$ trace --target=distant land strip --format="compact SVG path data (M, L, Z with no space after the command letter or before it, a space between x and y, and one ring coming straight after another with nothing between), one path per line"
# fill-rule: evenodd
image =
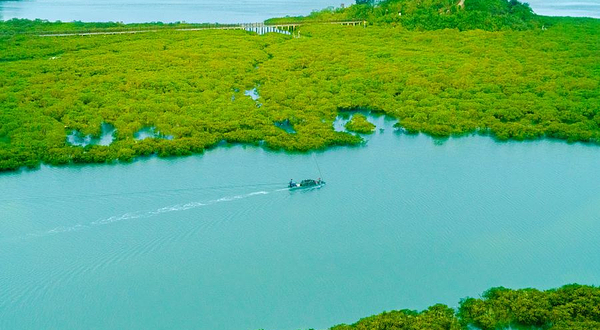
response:
M354 26L359 25L365 25L365 21L339 21L317 22L312 22L309 21L305 22L273 24L257 23L245 23L230 25L220 25L222 24L201 27L181 28L146 29L140 30L133 29L127 30L101 31L88 31L59 33L43 33L38 35L41 37L57 37L78 36L105 35L130 34L156 32L163 30L188 31L215 30L247 30L267 28L285 30L295 29L297 27L301 25L314 24L329 24Z

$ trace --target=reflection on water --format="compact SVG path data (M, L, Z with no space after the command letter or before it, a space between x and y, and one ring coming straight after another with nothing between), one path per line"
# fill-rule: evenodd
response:
M101 132L100 137L94 137L91 135L84 135L80 132L74 129L67 137L67 141L70 145L74 146L78 146L85 147L89 145L109 146L114 140L115 127L111 124L103 123L101 127Z
M209 0L168 0L149 4L146 0L127 0L123 1L113 0L98 1L84 0L35 0L27 1L9 0L0 0L0 19L22 18L70 21L76 20L88 21L150 22L154 21L171 22L181 21L192 22L246 23L261 22L268 18L285 16L306 15L312 11L331 6L338 6L342 3L349 4L355 1L323 0L294 0L290 1L276 0L227 0L223 1ZM600 17L600 4L594 0L567 1L551 0L534 0L528 1L536 12L544 15Z
M336 132L348 132L346 126L350 121L354 115L354 114L359 113L365 116L370 123L375 125L378 132L381 133L385 132L386 125L387 126L393 125L399 121L395 118L367 110L353 110L349 111L345 110L340 112L340 113L336 118L333 124L333 127Z
M273 124L277 127L283 130L287 133L291 134L295 134L297 132L296 131L293 126L289 119L286 119L281 121L277 121Z
M162 139L171 140L175 137L171 135L165 135L159 132L159 131L155 129L157 128L152 126L153 127L144 127L142 128L138 131L134 133L134 139L139 140L143 140L149 138Z
M260 97L258 93L257 88L253 88L253 89L244 91L244 95L249 96L252 100L257 101Z
M257 107L261 107L263 105L258 100L260 97L260 95L259 95L256 87L250 90L245 90L243 94L249 97L254 101L255 101Z

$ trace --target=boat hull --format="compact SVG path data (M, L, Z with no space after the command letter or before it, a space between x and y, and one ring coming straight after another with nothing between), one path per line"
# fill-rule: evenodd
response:
M308 189L314 188L315 189L323 187L326 183L323 181L318 182L313 180L309 182L306 182L309 180L306 180L300 183L296 183L295 186L291 186L287 187L291 190Z

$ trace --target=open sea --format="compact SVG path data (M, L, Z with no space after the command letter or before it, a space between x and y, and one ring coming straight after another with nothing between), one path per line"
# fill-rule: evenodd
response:
M339 7L343 3L348 6L354 2L349 0L228 0L165 0L159 1L137 0L105 0L101 1L83 0L0 0L0 20L7 20L13 18L44 19L52 21L58 20L65 21L95 21L150 22L155 21L170 22L183 21L196 23L200 22L219 23L237 23L260 22L268 18L274 17L302 15L331 6ZM562 1L555 0L533 0L528 2L536 12L543 15L564 16L586 16L600 18L600 2L596 0Z

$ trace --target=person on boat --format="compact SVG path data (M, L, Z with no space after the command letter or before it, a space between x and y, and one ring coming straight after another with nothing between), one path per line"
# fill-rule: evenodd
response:
M296 183L292 180L294 179L290 179L289 186L290 188L295 187L296 187Z

